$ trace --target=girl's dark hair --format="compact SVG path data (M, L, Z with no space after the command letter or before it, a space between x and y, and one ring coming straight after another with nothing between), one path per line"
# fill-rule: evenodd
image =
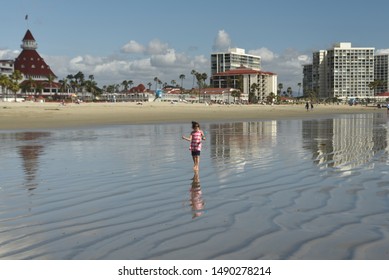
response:
M198 122L192 121L192 129L197 128L195 127L199 127L200 129L200 124Z

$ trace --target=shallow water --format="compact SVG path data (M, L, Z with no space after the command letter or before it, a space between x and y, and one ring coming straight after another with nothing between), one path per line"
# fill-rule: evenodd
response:
M388 120L386 114L355 114L326 119L223 123L209 123L201 124L207 135L203 148L198 176L192 172L192 162L186 141L181 140L181 134L190 134L190 124L134 125L79 129L36 131L0 131L0 259L389 259L389 193Z

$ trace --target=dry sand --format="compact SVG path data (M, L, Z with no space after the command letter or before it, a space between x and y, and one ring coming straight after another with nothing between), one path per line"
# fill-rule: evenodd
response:
M376 112L383 109L379 109L372 107L340 105L316 105L314 109L307 112L303 104L295 105L214 105L177 103L173 104L162 102L148 102L141 105L134 103L89 103L60 105L59 103L16 103L0 102L0 130L21 129L42 129L76 127L100 125L137 124L169 122L174 123L189 122L193 120L201 122L220 120L232 121L241 120L261 120L291 118L302 118L323 117L335 114Z

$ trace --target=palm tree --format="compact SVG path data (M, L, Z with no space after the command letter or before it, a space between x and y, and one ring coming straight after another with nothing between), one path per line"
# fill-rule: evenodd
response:
M289 87L287 89L287 93L291 98L292 96L292 89L293 88Z
M121 84L123 87L123 91L127 92L128 88L128 81L127 80L123 80Z
M198 82L199 90L199 103L200 101L200 93L202 85L204 88L205 84L205 81L208 77L206 73L200 73L196 72L196 78Z
M183 80L185 79L185 75L183 74L182 73L179 77L179 78L181 81L181 88L183 88Z
M280 83L278 85L278 95L281 95L283 87L283 85L284 84Z
M85 77L84 74L80 71L75 75L74 76L75 82L76 82L75 84L77 88L81 90L81 92L83 91L84 81L85 83L84 78Z
M274 100L275 100L276 96L272 91L267 97L267 102L271 104L273 104Z
M50 74L47 78L47 80L49 84L50 92L50 97L52 94L52 83L55 79L55 76L54 76Z
M7 75L3 74L1 74L0 77L0 85L2 89L2 93L6 92L7 94L8 90L10 83L10 79Z
M130 89L132 88L133 82L132 80L128 80L128 84Z
M68 79L67 78L63 78L65 79L59 81L59 82L61 85L60 90L62 91L60 92L65 92L69 93L68 90L69 92L69 87L70 87L68 83Z
M147 84L149 88L150 91L151 89L152 83L150 82Z
M16 102L17 94L18 90L19 92L20 86L19 81L23 79L22 73L18 70L15 70L10 76L10 80L11 82L9 84L9 88L13 93L14 91L14 97Z
M257 101L256 94L258 89L258 85L256 83L252 83L254 84L251 84L250 88L249 97L249 102L251 103L255 103Z
M376 91L378 87L379 88L382 87L384 85L384 81L380 80L374 80L374 81L369 83L368 86L370 90L372 90Z
M300 96L300 92L302 84L300 81L297 85L299 88L298 92L298 96Z
M176 84L176 81L175 80L171 80L171 84L172 84L174 88Z
M194 88L195 79L197 72L198 71L192 70L191 73L192 76L193 74L193 81L192 88Z
M159 80L158 77L156 77L154 78L155 86L155 90L157 90L157 85Z
M29 77L26 84L27 85L26 88L27 91L30 92L30 96L33 89L34 89L35 92L36 84L34 80L33 80L31 76L29 76Z
M234 98L234 104L235 102L235 98L238 98L239 99L241 94L239 90L235 90L235 88L231 93L231 94Z

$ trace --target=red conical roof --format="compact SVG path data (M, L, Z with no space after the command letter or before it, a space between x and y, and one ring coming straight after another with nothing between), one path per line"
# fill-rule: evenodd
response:
M30 40L31 41L35 41L35 39L30 31L31 30L27 30L27 31L22 41Z
M19 56L15 59L14 70L18 70L26 76L42 76L47 77L52 76L56 77L56 76L44 60L35 49L23 49ZM28 29L22 41L36 41Z

